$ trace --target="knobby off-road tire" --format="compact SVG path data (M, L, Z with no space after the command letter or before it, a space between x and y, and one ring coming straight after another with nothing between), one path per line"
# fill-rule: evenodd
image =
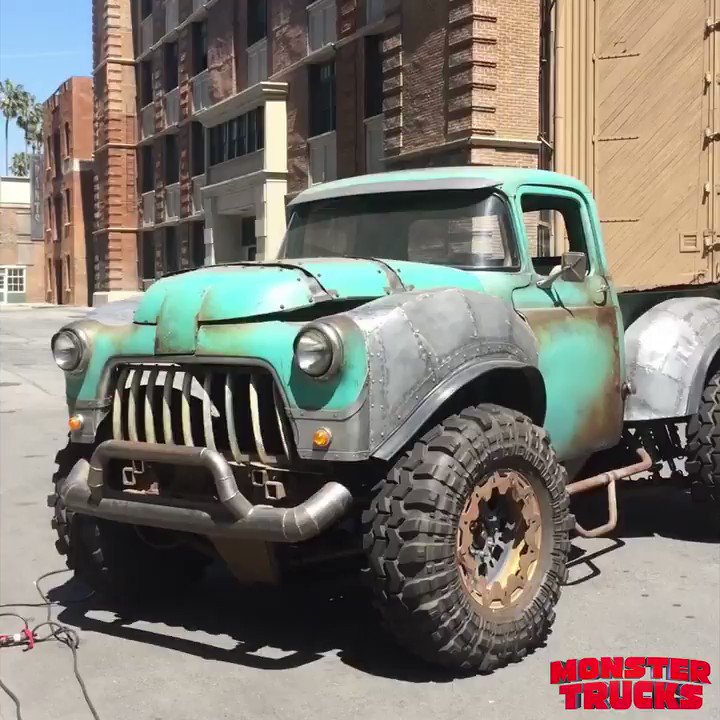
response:
M554 608L567 575L566 562L570 547L569 532L575 522L570 514L565 471L559 464L545 432L524 415L495 405L482 405L449 417L422 437L393 467L385 480L378 485L369 509L363 514L364 540L375 598L386 627L404 647L428 661L455 669L485 672L520 659L544 641L554 620ZM459 527L473 496L482 494L484 484L509 473L518 473L532 489L539 511L540 541L533 572L521 594L499 610L477 605L462 576L458 550L460 539Z
M694 494L720 503L720 371L709 378L704 389L698 413L691 418L687 427L687 454L686 469L691 478Z
M169 542L173 536L150 528L140 528L67 511L59 494L59 487L79 458L88 456L88 451L81 446L70 443L56 455L57 470L53 477L55 491L47 501L54 511L52 524L58 536L55 544L58 552L66 557L67 566L74 571L77 577L106 599L136 602L148 599L165 597L190 588L201 580L210 557L186 545Z

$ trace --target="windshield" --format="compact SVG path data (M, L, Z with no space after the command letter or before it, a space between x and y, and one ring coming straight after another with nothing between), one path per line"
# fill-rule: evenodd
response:
M498 195L482 191L463 191L389 193L344 197L298 205L292 214L281 254L281 258L334 257L373 257L453 266L465 269L488 269L501 270L518 269L517 249L511 233L506 204Z

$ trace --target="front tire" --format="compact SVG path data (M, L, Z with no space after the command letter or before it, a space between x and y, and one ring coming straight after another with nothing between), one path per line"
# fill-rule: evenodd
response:
M74 513L67 510L59 493L60 486L78 459L88 456L88 449L70 443L56 456L57 470L53 478L55 491L48 499L54 512L52 524L57 534L56 547L59 553L65 556L68 568L72 569L77 577L106 599L136 602L167 597L191 588L201 580L210 557L178 540L178 536L165 531L123 524Z
M691 490L694 496L700 499L709 499L720 504L720 371L709 378L704 389L698 413L690 419L687 429L687 454L686 469L692 480Z
M364 541L376 600L386 625L402 645L428 661L455 669L487 671L521 659L545 640L554 619L554 608L566 577L566 562L570 547L569 531L574 521L570 514L565 471L559 464L544 431L520 413L493 405L480 405L450 417L431 430L400 458L379 487L364 518Z

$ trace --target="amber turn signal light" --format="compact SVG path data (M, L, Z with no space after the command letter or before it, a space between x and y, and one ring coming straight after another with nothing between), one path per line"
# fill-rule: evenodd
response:
M321 427L316 430L313 435L313 448L322 450L326 449L331 445L332 435L328 429Z
M69 418L68 424L70 431L77 431L83 428L83 419L82 415L74 415Z

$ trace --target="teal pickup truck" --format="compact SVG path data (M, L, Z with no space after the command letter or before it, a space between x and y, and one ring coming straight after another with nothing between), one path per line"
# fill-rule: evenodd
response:
M362 557L381 613L400 643L430 661L454 668L488 670L524 656L546 638L563 584L572 531L594 537L616 526L616 481L670 462L696 498L720 502L720 287L712 285L618 294L609 276L595 203L588 189L572 178L548 172L494 168L441 168L364 176L314 186L291 201L286 239L278 259L216 266L174 274L158 281L136 300L106 306L63 328L52 340L53 354L66 379L71 442L59 454L52 504L59 549L82 578L106 594L175 589L200 578L207 561L218 554L247 582L277 582L289 569ZM571 515L570 497L579 491L607 487L609 518L603 526L585 529Z

